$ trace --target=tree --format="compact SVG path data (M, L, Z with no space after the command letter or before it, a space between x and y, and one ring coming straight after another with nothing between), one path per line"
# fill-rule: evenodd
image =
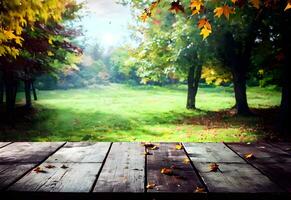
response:
M239 61L243 61L245 67L250 63L250 50L252 50L254 42L256 41L259 30L257 24L260 23L262 16L266 18L270 17L264 13L270 13L278 19L273 21L274 24L269 26L268 29L279 34L284 60L282 69L283 73L282 80L282 86L281 119L281 129L288 130L288 126L286 120L290 118L289 97L290 84L286 74L288 67L290 64L290 27L290 15L291 1L289 0L284 1L258 0L250 0L249 2L245 0L231 0L228 2L221 2L213 0L206 1L198 0L191 0L190 5L188 1L182 1L189 5L194 16L204 15L208 16L214 13L215 17L225 16L228 20L230 15L236 15L237 11L249 10L250 7L257 10L256 18L251 21L248 32L253 31L256 33L249 33L247 39L245 46L236 47L237 44L230 31L225 36L224 42L230 47L238 49L244 49L244 52L239 60ZM241 99L240 105L236 104L236 106L242 108L243 113L248 110L245 92L245 69L239 67L239 71L233 68L234 80L238 80L237 89L236 100ZM153 2L141 15L141 19L144 21L151 17L153 11L161 1L159 0ZM169 10L182 13L186 12L183 5L179 0L171 2ZM213 31L211 26L199 26L198 22L198 28L200 28L203 39L207 38ZM234 53L229 51L228 54L235 57ZM233 65L239 63L231 63Z
M26 97L26 106L31 108L31 89L34 76L44 73L52 72L62 65L57 64L61 59L62 63L67 63L65 59L69 53L78 54L81 52L79 48L70 43L70 39L75 33L75 31L70 30L64 25L64 21L74 19L76 15L76 11L81 7L71 0L66 0L58 1L50 0L48 1L24 1L23 3L18 1L2 1L0 5L3 12L0 17L1 21L1 27L2 34L1 41L3 44L0 54L0 68L4 82L6 94L6 109L9 114L13 113L18 82L20 80L24 81ZM27 8L25 12L23 11Z

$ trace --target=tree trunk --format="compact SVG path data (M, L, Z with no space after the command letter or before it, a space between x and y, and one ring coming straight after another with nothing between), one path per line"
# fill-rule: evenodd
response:
M36 90L34 86L34 81L31 81L31 85L33 93L34 99L36 102L37 100L37 95Z
M242 46L236 41L235 40L232 34L233 33L227 32L224 37L224 41L225 47L223 50L224 54L224 58L225 62L230 69L233 77L234 90L235 98L235 106L238 115L248 115L252 114L248 106L246 91L246 79L247 69L250 63L250 53L252 49L253 44L252 41L253 37L249 36L250 40L246 42L245 48L243 52L239 53L236 53L237 50L242 48Z
M250 109L249 108L247 100L246 87L246 73L242 70L233 69L232 71L234 88L235 98L235 106L238 115L250 115L251 113Z
M25 91L26 103L25 107L27 108L31 108L32 107L31 98L31 82L30 80L26 80L24 81Z
M189 109L193 109L197 108L195 106L195 98L194 94L195 92L194 83L195 67L193 66L189 68L188 75L187 84L188 82L188 88L187 101L186 108Z
M188 86L187 103L186 108L189 109L196 109L196 97L198 89L199 82L201 77L201 74L202 66L198 65L200 66L195 67L193 66L189 68L188 75Z
M16 89L16 85L17 85L15 81L14 82L13 72L8 71L4 73L5 90L6 100L6 110L8 117L8 119L9 123L13 123L14 115L15 105Z

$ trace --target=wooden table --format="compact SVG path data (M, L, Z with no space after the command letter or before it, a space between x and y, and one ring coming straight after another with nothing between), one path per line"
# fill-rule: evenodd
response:
M291 143L254 143L250 144L242 143L184 143L181 150L176 148L177 143L154 143L154 150L141 143L118 142L114 143L104 142L0 142L0 197L23 199L127 199L246 199L291 199ZM162 167L169 169L174 174L161 174ZM210 163L216 163L218 167L217 171L211 171ZM146 188L150 183L153 188Z

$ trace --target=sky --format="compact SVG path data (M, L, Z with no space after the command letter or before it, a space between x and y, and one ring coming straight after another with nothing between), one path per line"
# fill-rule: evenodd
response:
M83 27L84 33L86 37L92 39L92 41L99 41L101 45L106 49L118 46L124 43L129 40L129 36L128 25L132 20L132 19L129 7L120 5L115 3L115 0L77 0L77 2L85 2L86 4L84 10L88 11L88 15L87 15L81 19L81 23Z

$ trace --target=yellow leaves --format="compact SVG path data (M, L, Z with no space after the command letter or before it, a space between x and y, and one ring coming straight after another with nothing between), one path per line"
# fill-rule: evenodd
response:
M162 168L161 170L161 174L169 175L173 175L173 170L169 168Z
M254 153L248 153L244 155L244 158L249 159L254 159L256 157L252 154Z
M175 147L176 150L182 150L183 149L183 145L180 143L181 144L176 144Z
M199 14L203 6L203 4L202 0L191 0L190 7L192 11L192 15Z
M235 9L232 7L227 6L229 5L223 5L223 6L215 8L214 13L215 13L215 17L221 18L220 17L222 16L220 15L224 15L227 19L229 19L229 15L232 14L236 13L235 12Z
M235 4L239 1L237 0L231 0L232 3Z
M204 26L201 30L200 35L204 36L203 37L203 41L205 39L209 36L212 31L208 29Z
M197 25L200 30L201 28L200 35L204 36L203 37L203 40L207 38L210 34L212 32L212 28L210 23L209 22L206 18L203 18L199 20Z
M249 0L249 1L252 5L254 7L258 9L260 8L260 0Z
M183 158L183 163L187 165L191 163L190 162L189 158L185 158L184 160Z
M211 172L215 172L219 169L219 165L216 163L211 163L209 166L209 168Z
M288 0L287 4L284 10L285 11L286 11L291 8L291 0Z

